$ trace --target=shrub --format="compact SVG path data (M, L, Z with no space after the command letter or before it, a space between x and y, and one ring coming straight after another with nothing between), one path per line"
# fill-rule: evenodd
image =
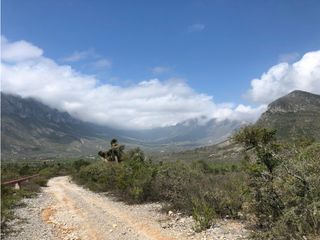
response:
M46 167L39 171L39 174L45 178L49 179L50 178L60 175L61 165L60 165L54 164L56 165Z
M162 199L169 202L173 208L178 209L186 213L191 214L193 210L193 206L192 199L197 198L203 199L212 206L215 212L222 217L228 215L231 217L236 217L243 203L243 198L242 191L245 179L243 172L231 172L227 174L221 173L220 169L226 168L223 165L219 168L214 168L210 167L210 169L216 169L219 171L208 171L209 167L206 167L205 173L195 164L190 165L182 162L177 162L175 163L164 163L159 169L155 181L155 191L158 195L158 199Z
M253 212L257 218L257 223L261 230L257 232L252 237L259 239L304 239L308 236L320 235L320 179L319 175L320 169L320 144L303 141L300 145L296 142L292 145L288 144L284 145L280 148L274 137L275 132L270 130L247 127L236 135L235 139L244 143L247 149L255 151L246 155L246 164L248 176L248 189L251 194L249 199Z
M124 162L120 164L109 162L108 163L102 162L98 162L85 166L81 166L79 173L75 172L74 177L78 182L85 185L95 191L107 191L111 190L117 193L125 200L131 202L138 202L145 201L152 198L153 193L152 190L152 184L156 171L156 166L145 159L143 152L139 149L135 149L128 152L124 158Z
M144 154L140 149L135 149L126 153L123 157L123 162L119 164L112 163L98 162L80 167L80 172L74 172L74 179L95 191L111 191L115 193L124 200L130 202L159 201L168 203L169 207L187 214L192 214L196 219L197 224L196 229L202 229L207 228L212 222L213 217L218 216L224 216L237 217L243 202L243 196L242 191L245 180L245 176L236 165L224 164L215 164L204 161L200 161L190 164L180 161L176 162L156 163L152 163Z
M275 236L285 236L289 231L291 239L298 239L309 234L320 234L320 179L319 175L320 171L320 144L316 143L304 149L295 157L283 162L278 171L278 176L275 186L279 191L285 207L283 214L277 223L272 231Z
M237 173L221 174L215 175L210 177L206 180L207 182L202 194L201 194L211 206L213 206L216 213L219 217L224 217L228 216L233 218L237 218L245 200L244 192L246 179L245 175L241 172L235 172Z
M192 203L191 198L199 192L199 186L194 184L197 177L196 172L191 169L190 165L187 164L180 161L173 163L164 163L159 169L154 182L154 186L157 198L170 203L173 208L178 209L187 213L190 214L192 213Z
M152 190L152 186L155 175L157 170L155 166L149 162L143 161L140 154L135 154L130 160L125 162L123 166L124 171L123 172L118 179L119 187L122 186L122 189L126 194L129 199L137 202L145 201L151 198L153 194Z
M31 180L31 181L37 185L41 186L42 187L46 187L47 185L48 179L43 176L38 176L40 177L37 177Z
M80 159L75 161L74 161L72 165L73 165L73 170L77 172L82 168L82 167L87 166L91 163L87 161L82 159Z
M194 198L192 201L193 208L192 215L195 222L194 231L199 232L206 229L211 227L212 226L214 222L215 214L214 209L207 202L202 199Z

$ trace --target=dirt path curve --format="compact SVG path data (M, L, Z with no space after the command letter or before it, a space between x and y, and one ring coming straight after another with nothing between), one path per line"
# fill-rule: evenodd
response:
M144 239L165 240L178 239L165 232L158 221L152 215L151 211L134 211L133 206L129 206L115 200L89 191L71 182L68 177L58 177L51 179L48 183L48 188L44 188L44 192L52 195L54 204L43 209L41 215L43 220L54 227L56 233L60 239L86 239L90 240L119 239Z
M42 192L36 198L24 199L22 207L15 209L16 218L10 223L14 231L3 237L7 240L123 240L172 240L176 239L191 240L216 240L220 239L227 240L235 240L246 239L249 232L245 227L244 223L240 221L221 219L217 219L215 225L211 228L199 233L193 231L194 222L191 216L183 216L178 213L174 213L170 211L166 213L161 212L161 205L157 203L153 203L134 205L129 205L122 202L118 201L112 196L101 193L94 193L79 186L72 182L69 177L63 176L50 179L47 187L42 188Z
M48 187L43 189L45 195L51 198L51 204L41 209L41 216L42 220L53 228L54 235L59 239L68 240L104 240L108 239L135 240L143 240L147 239L152 240L197 239L226 239L224 240L244 239L248 233L241 222L229 220L219 220L215 227L201 233L196 233L192 230L193 222L192 217L185 217L172 213L168 215L160 212L161 204L154 204L128 205L115 199L111 196L94 193L79 186L71 182L68 176L52 178L48 183Z

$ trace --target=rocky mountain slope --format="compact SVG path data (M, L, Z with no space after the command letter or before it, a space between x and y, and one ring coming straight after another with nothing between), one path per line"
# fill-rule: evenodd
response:
M83 122L71 117L68 113L59 111L51 108L33 99L23 99L20 97L1 93L1 146L3 159L10 158L26 158L36 156L39 158L47 158L87 154L96 152L96 149L102 147L108 137L112 136L113 132L109 129L105 128L100 128L88 123Z
M277 130L277 137L282 140L295 139L303 137L311 137L320 142L320 96L318 95L302 91L294 91L280 98L269 104L267 111L261 115L256 124L263 127L273 128ZM213 161L218 163L225 162L233 163L237 162L243 158L240 145L235 144L230 140L228 140L223 142L209 146L183 151L159 155L157 156L160 160L167 161L171 160L172 161L180 160L189 161L198 160Z
M302 91L293 91L287 95L280 98L269 104L267 111L263 113L259 120L257 121L257 125L276 129L277 130L277 134L280 139L296 138L305 137L311 137L316 140L320 140L320 95L318 95Z

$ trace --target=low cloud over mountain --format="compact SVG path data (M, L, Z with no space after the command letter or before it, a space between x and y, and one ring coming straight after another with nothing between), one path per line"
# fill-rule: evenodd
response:
M2 61L1 65L2 91L17 94L23 97L33 97L52 107L68 112L73 116L85 121L121 128L133 128L144 129L172 125L188 119L206 116L209 119L215 118L219 120L226 120L255 121L266 108L265 104L295 89L300 89L320 94L320 51L306 53L300 60L292 64L286 63L277 64L271 68L258 79L252 80L251 87L247 95L251 100L262 104L256 107L227 103L216 103L210 95L199 93L193 89L182 79L168 79L164 81L157 79L149 79L127 87L112 85L106 81L102 82L94 76L81 73L68 65L58 63L54 60L44 56L42 49L26 41L9 42L3 35L1 39L2 49Z
M84 74L74 69L69 65L62 65L44 55L43 50L29 42L24 41L10 42L3 36L1 40L2 48L2 91L20 95L24 97L33 97L52 107L68 112L73 116L85 121L121 128L151 128L172 125L188 119L205 116L209 119L215 118L219 120L232 119L251 121L256 120L265 108L265 106L254 108L249 106L221 103L215 103L212 96L196 92L183 79L170 79L163 81L156 79L146 80L131 86L123 87L99 81L96 77Z

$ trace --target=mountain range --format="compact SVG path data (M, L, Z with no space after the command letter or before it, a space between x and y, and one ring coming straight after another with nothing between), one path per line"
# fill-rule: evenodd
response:
M112 138L116 138L128 147L141 147L146 151L150 151L154 153L173 152L204 147L206 154L214 156L214 151L219 145L214 144L225 141L238 129L245 124L241 122L228 120L220 121L213 119L204 121L203 119L190 119L172 126L143 130L122 130L81 121L71 116L66 112L62 112L48 106L33 98L23 98L12 94L1 93L1 154L3 160L22 159L48 159L85 156L95 156L98 150L104 150L109 147L109 143ZM273 128L277 130L277 134L280 139L295 139L305 136L320 141L320 96L315 94L302 91L294 91L269 104L266 112L262 114L256 124L263 127ZM231 148L223 144L224 148L233 150Z
M34 158L39 159L72 157L87 155L96 155L97 151L102 150L107 148L111 139L116 138L129 147L135 147L139 146L148 151L156 151L158 152L187 149L216 143L226 139L244 123L229 120L219 121L212 119L205 121L198 119L190 119L172 126L158 128L145 130L121 130L82 121L71 116L66 112L59 111L48 106L33 98L25 98L15 95L1 93L1 151L3 160L18 159L27 159Z
M271 128L277 130L276 134L278 139L284 141L290 141L305 138L312 139L316 141L320 141L320 95L313 94L308 92L300 91L296 90L276 100L269 104L267 110L263 113L255 124L256 125L262 127ZM234 163L243 158L242 147L230 140L227 140L220 143L212 145L184 151L167 153L160 156L157 156L159 160L166 161L174 161L178 160L191 161L203 160L208 161L213 161L217 163L226 163L224 162Z

